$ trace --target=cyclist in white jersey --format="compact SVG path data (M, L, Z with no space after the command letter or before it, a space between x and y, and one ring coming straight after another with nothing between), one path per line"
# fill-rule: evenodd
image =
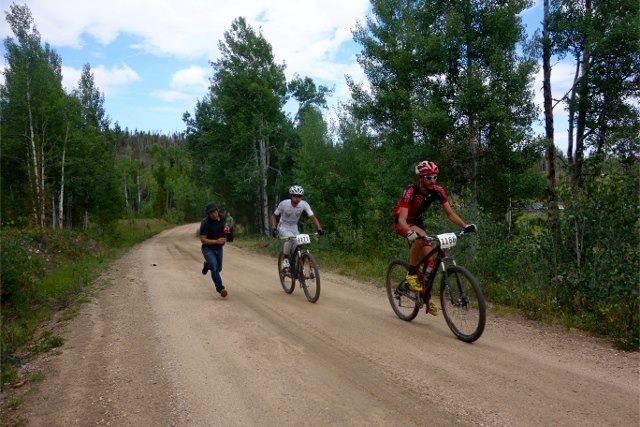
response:
M299 234L298 227L298 222L303 212L306 213L309 218L316 227L319 235L323 235L324 233L319 222L308 203L302 199L305 190L299 185L292 185L289 190L290 198L280 202L271 217L272 235L275 239L279 236L288 237L294 237ZM289 255L293 253L296 245L295 240L286 240L283 247L283 253L285 254L281 268L285 269L289 267Z

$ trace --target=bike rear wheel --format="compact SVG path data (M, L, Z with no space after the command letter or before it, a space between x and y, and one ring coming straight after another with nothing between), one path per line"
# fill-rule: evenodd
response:
M406 280L406 276L409 270L409 264L403 260L394 260L389 264L386 277L386 289L389 302L395 313L401 319L407 321L413 320L417 315L420 309L419 296L418 294L410 290L409 285Z
M278 262L277 266L281 285L283 289L287 294L291 294L293 292L295 284L295 280L292 276L291 266L288 271L284 271L281 269L282 261L284 257L284 253L281 252L278 258Z
M449 266L447 270L447 275L442 276L440 291L440 301L444 317L451 331L462 341L470 343L476 341L484 331L486 319L486 304L481 290L476 280L470 272L461 266Z
M301 285L308 301L314 304L319 299L320 293L320 277L318 268L314 258L310 253L306 253L301 256L299 261L301 269L298 274Z

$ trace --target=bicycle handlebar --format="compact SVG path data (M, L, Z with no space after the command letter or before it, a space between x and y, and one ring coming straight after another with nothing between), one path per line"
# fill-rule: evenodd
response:
M280 240L291 240L296 239L296 236L289 237L285 236L278 236L277 239ZM310 236L319 236L319 233L315 232L317 233L299 233L302 234L307 234Z
M454 232L444 233L445 234L453 234L458 238L459 238L469 233L473 233L474 231L469 230L469 231L464 230L466 229L462 229ZM418 236L418 239L421 239L427 241L439 241L437 235L433 236L424 234L426 235Z

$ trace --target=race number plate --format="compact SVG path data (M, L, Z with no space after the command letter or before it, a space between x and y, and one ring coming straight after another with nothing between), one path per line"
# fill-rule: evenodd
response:
M296 243L299 245L306 244L310 244L310 238L308 234L300 234L296 236Z
M456 245L457 239L456 235L453 233L447 233L443 234L437 235L437 237L440 242L441 247L447 249L445 248L450 248Z

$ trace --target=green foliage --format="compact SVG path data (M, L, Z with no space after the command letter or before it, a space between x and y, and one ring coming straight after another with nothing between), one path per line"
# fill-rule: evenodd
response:
M518 54L518 44L524 43L524 30L518 14L531 4L527 0L499 4L461 1L430 1L418 6L413 2L402 0L372 2L373 16L367 20L367 27L357 26L353 39L363 47L358 59L368 79L372 90L367 91L349 79L353 100L352 110L355 117L369 125L389 151L395 151L407 161L414 163L425 158L436 161L450 179L449 190L456 191L473 182L473 195L482 206L503 215L512 200L524 197L527 185L521 181L522 175L538 157L540 149L531 138L530 126L536 115L530 86L535 68L535 60Z
M562 234L557 253L563 270L555 292L560 305L575 313L589 313L593 321L589 323L596 328L596 332L612 333L638 345L638 318L640 271L640 212L638 186L638 168L633 168L630 175L614 163L609 163L606 167L608 173L586 180L586 191L572 191L561 219Z
M27 301L33 294L36 282L44 272L41 256L36 251L40 250L34 245L30 245L29 237L22 235L15 230L11 230L3 228L0 237L0 243L2 254L0 258L0 266L2 273L0 277L1 298L3 307L8 303L15 304L21 304Z
M279 154L286 154L288 143L286 136L291 126L287 121L282 109L286 101L287 85L284 72L285 66L274 62L271 45L241 17L234 20L219 45L221 56L212 66L215 70L210 93L197 104L194 118L186 114L188 146L197 162L195 169L213 195L217 195L217 204L233 207L239 217L248 217L251 224L262 230L268 228L266 221L270 213L266 210L273 202L268 191L276 183L282 162L287 162Z
M615 154L621 157L636 158L640 145L640 111L638 107L638 95L640 91L640 33L637 28L640 17L640 5L636 0L606 1L574 1L558 0L553 2L550 20L550 30L554 52L561 58L572 57L576 68L576 78L570 91L564 99L569 116L569 123L576 135L570 135L568 156L574 185L583 187L584 182L582 165L589 149L598 154Z

